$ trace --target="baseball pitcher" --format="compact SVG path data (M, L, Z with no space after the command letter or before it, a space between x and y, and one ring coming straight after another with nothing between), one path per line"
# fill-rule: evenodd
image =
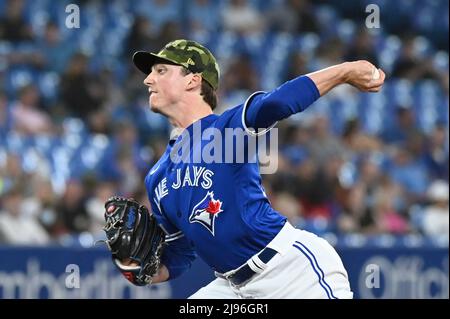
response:
M366 61L347 62L296 78L269 92L254 92L245 102L218 115L212 113L217 103L216 91L219 85L219 68L215 58L208 49L195 41L177 40L167 44L159 53L137 52L133 55L134 65L146 75L144 83L148 88L150 110L164 115L179 132L171 138L163 155L149 171L145 181L152 213L134 200L117 197L110 198L105 205L106 232L114 263L129 281L137 285L145 285L173 279L185 272L198 255L215 271L217 278L194 294L191 298L323 298L333 299L353 297L346 271L340 258L332 246L314 234L293 227L281 213L273 209L263 189L255 148L249 147L264 134L270 134L270 130L277 122L306 109L316 100L340 84L347 83L364 92L378 92L384 83L385 73ZM231 138L227 130L234 132ZM239 154L244 160L236 160Z

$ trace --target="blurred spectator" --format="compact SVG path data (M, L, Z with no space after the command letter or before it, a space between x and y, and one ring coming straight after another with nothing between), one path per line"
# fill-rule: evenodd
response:
M134 65L130 65L129 67L127 76L123 84L124 91L125 97L124 95L124 99L130 105L136 104L140 98L146 98L148 101L148 91L142 88L144 78L142 72L137 69Z
M434 67L431 59L427 58L423 58L419 56L415 47L415 42L416 38L412 35L408 35L403 38L403 43L402 50L400 54L393 67L392 76L400 78L405 78L413 82L419 79L434 79L440 81L441 77L437 71Z
M404 210L408 204L409 205L422 202L424 199L424 195L428 186L429 180L426 169L425 168L418 158L413 157L412 153L407 148L399 148L395 150L393 161L388 169L388 173L394 182L401 186L405 192L407 202L402 204Z
M258 33L263 31L264 26L264 22L260 12L247 0L230 0L224 7L221 11L222 19L222 23L224 30L233 32L242 35Z
M27 85L20 89L19 96L19 100L13 103L11 107L13 122L13 127L16 131L25 135L40 134L50 134L53 130L51 119L48 114L39 109L40 93L34 85Z
M155 48L155 35L153 31L152 24L150 20L147 17L138 15L136 16L127 36L123 52L123 58L129 60L133 53L137 51L143 50L148 51L157 51L161 48Z
M427 197L430 202L424 210L422 224L424 233L429 236L444 236L448 238L449 234L449 187L448 182L441 180L437 180L431 184L427 191Z
M84 120L87 120L89 115L101 108L104 97L104 93L101 87L101 83L97 82L92 74L89 72L88 67L89 57L82 53L76 53L71 59L61 79L60 94L61 101L66 109L69 113L68 115L79 117Z
M345 233L350 232L372 233L376 231L376 218L375 213L376 195L379 186L382 182L384 177L381 169L381 165L376 156L372 155L366 155L359 159L357 167L359 174L354 184L347 185L343 185L341 192L337 194L337 199L343 210L343 214L338 217L338 224L340 231Z
M121 145L116 154L117 167L121 182L119 189L119 193L129 196L135 192L142 182L143 178L141 173L138 169L138 165L136 165L135 160L135 153L132 147L128 147L125 145Z
M183 33L182 33L180 24L176 21L167 21L161 26L160 30L155 39L154 44L154 51L157 52L163 48L166 44L176 39L177 39L183 38Z
M338 64L343 62L344 52L344 43L337 37L334 37L322 42L317 49L316 56L312 68L315 70L324 68L333 65Z
M302 210L301 206L299 202L295 197L288 193L284 192L279 192L274 198L276 199L272 203L274 209L282 214L288 218L289 222L293 225L298 225L300 222L302 214Z
M214 32L218 28L217 23L219 16L219 12L217 6L213 0L193 0L191 4L187 7L188 11L187 14L190 33L194 35L203 33Z
M278 161L278 169L276 174L272 175L267 175L263 180L265 187L270 193L266 194L275 201L275 199L278 193L288 193L296 197L299 202L297 184L298 181L296 176L292 174L293 167L289 165L287 160L283 156L279 156Z
M7 132L11 130L12 124L12 115L9 106L9 102L6 93L0 90L0 136L6 136Z
M98 95L101 96L102 103L102 107L97 110L92 111L88 116L88 123L92 133L107 134L111 134L111 127L112 115L117 108L125 103L125 99L124 94L117 82L112 71L109 67L105 66L99 70L96 78Z
M303 75L309 73L309 70L307 65L308 61L307 57L303 54L299 52L293 52L289 58L289 62L287 68L286 75L284 80L286 81L291 80L299 76L299 75Z
M133 193L132 198L134 198L140 203L144 205L151 211L151 207L147 193L147 190L146 190L144 185L142 183L139 188L135 190L134 195Z
M163 25L169 22L176 22L181 21L181 0L148 0L146 1L140 1L136 2L135 11L137 14L146 16L149 21L150 21L154 27L156 32L160 32ZM170 40L174 40L174 38Z
M374 229L375 233L405 234L411 231L409 223L406 217L398 210L396 200L397 199L402 196L401 193L402 192L401 188L387 177L384 177L374 194L374 212L376 228Z
M314 121L312 125L312 129L311 138L308 145L308 149L312 158L318 165L322 166L327 161L331 158L338 156L342 157L344 154L344 149L342 144L340 140L331 134L328 117L323 116L317 116Z
M431 178L436 179L446 179L448 182L449 174L449 165L448 142L448 130L443 124L438 124L433 130L428 138L427 137L426 147L423 158L425 164L428 169Z
M35 176L31 181L32 189L30 196L27 196L23 201L23 208L25 215L39 222L40 224L47 232L51 237L56 238L64 232L63 226L59 222L58 214L55 208L57 198L54 192L50 181L43 178Z
M3 243L19 245L43 245L49 242L49 236L36 219L26 214L22 204L23 200L22 189L21 185L16 185L1 197L0 224L0 239Z
M396 121L390 126L386 126L384 130L381 134L383 141L392 144L404 144L408 140L413 139L423 134L418 127L413 110L410 107L399 105L396 110Z
M63 72L70 58L74 52L74 48L71 42L63 40L59 29L57 24L53 22L48 22L45 27L43 38L37 43L37 48L43 62L43 66L42 67L49 71L57 72L59 74Z
M297 177L296 182L293 186L293 190L300 201L303 209L303 217L310 219L321 217L327 219L332 218L331 198L333 197L333 183L328 175L322 170L320 170L316 162L312 158L308 158L300 164L297 170Z
M33 39L33 35L31 27L24 19L23 15L24 7L24 0L6 0L6 8L0 19L0 38L9 41L14 42L29 41Z
M228 67L224 72L224 73L221 85L219 89L221 99L219 99L220 104L217 111L219 114L224 111L224 107L230 107L230 105L235 105L239 104L259 88L259 79L257 71L255 67L252 63L251 57L245 54L241 54L233 58Z
M368 154L376 152L382 152L384 145L375 136L371 136L367 134L362 131L358 119L354 118L347 121L344 128L342 135L342 141L347 153L347 158L352 159L356 158L359 154Z
M17 154L11 152L6 154L6 158L2 167L0 164L0 195L5 192L9 191L13 186L17 184L25 187L27 183L29 177L22 168L22 157L18 154Z
M95 188L94 195L87 200L86 204L86 208L90 221L89 231L95 236L103 235L103 227L105 226L104 211L104 206L107 199L116 193L117 185L111 182L104 182L98 181Z
M380 67L374 44L374 40L373 35L368 32L368 29L363 26L360 26L354 40L353 40L351 45L348 50L345 59L347 61L367 60L373 64L377 67Z
M318 32L319 30L313 10L313 7L309 0L287 0L279 4L274 4L274 7L270 8L266 15L267 24L270 31L281 32L285 32L293 34L300 34L306 32Z
M137 134L136 127L129 121L125 119L114 124L114 137L107 150L105 150L101 163L101 179L106 180L122 180L119 187L121 195L132 194L142 181L142 176L146 171L148 164L142 156L141 149Z
M77 180L73 179L67 182L65 192L59 200L56 206L56 209L59 214L58 218L62 223L65 229L61 235L65 233L80 233L86 231L88 231L90 223L88 214L85 206L86 196L82 183Z
M104 109L100 109L90 114L88 119L90 132L94 134L109 134L110 128L110 114Z
M235 57L228 67L226 71L224 76L224 80L222 85L224 91L230 92L238 90L242 90L246 91L250 94L257 90L259 85L258 74L251 60L250 56L245 54L241 54Z
M370 233L374 232L375 218L373 214L373 207L367 206L368 189L367 185L363 183L358 183L349 188L345 194L341 195L339 199L342 206L342 212L337 219L337 224L338 228L341 233Z
M309 155L307 147L308 143L311 138L310 127L303 124L299 124L295 125L286 126L285 128L280 125L280 128L283 128L282 132L283 136L280 137L283 142L281 146L281 153L289 162L293 166L297 166L310 155Z

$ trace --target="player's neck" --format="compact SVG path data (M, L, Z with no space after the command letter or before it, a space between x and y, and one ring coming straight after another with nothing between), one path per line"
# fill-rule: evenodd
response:
M203 101L194 101L197 103L183 103L179 105L178 110L176 110L172 116L169 116L169 121L174 127L184 129L186 128L195 122L213 113L210 106L202 100Z

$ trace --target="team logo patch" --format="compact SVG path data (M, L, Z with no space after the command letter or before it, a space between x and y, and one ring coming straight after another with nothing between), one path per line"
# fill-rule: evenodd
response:
M218 217L219 213L223 211L221 208L223 203L219 200L214 199L214 194L212 191L207 193L205 197L196 205L194 207L189 218L190 223L198 222L205 227L214 235L214 231L215 219Z

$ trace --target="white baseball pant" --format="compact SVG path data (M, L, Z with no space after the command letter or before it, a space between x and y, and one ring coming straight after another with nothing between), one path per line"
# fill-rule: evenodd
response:
M233 299L250 298L273 299L350 299L354 296L350 286L347 273L339 256L333 247L325 240L312 233L295 228L287 222L279 233L267 246L277 251L276 255L265 264L255 254L246 264L257 273L246 283L237 286L225 278L242 267L223 274L216 273L217 278L188 298L192 299Z

